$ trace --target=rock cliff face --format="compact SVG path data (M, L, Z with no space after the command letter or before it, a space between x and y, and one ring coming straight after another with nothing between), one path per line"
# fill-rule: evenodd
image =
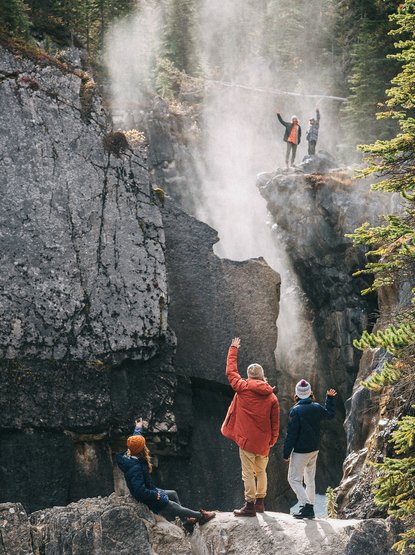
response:
M277 323L280 277L261 259L238 262L218 258L211 249L218 238L214 230L167 202L162 212L165 229L169 303L169 325L176 331L177 347L174 366L180 377L180 394L176 401L182 406L187 406L185 414L192 414L193 430L191 442L191 457L175 466L169 465L163 476L165 483L177 484L182 500L189 504L194 498L189 492L198 492L197 501L229 511L243 502L239 458L237 446L220 435L220 428L233 395L225 376L225 363L230 338L243 333L243 343L239 353L239 369L243 375L249 363L259 359L269 371L270 383L275 384L275 363L274 352L277 340ZM275 499L281 490L282 482L280 475L285 470L283 461L272 459L272 476L270 480L270 499ZM190 424L184 417L179 423L185 430Z
M36 512L28 518L21 504L0 504L0 555L73 555L77 554L100 555L111 555L115 553L123 555L223 555L227 554L250 555L273 555L277 553L289 555L299 555L314 552L326 555L389 555L395 531L391 522L379 520L358 521L322 520L300 522L285 514L268 512L251 519L239 519L228 513L221 513L203 527L196 526L192 535L186 535L180 527L152 514L145 506L137 503L131 498L112 495L108 498L86 499L70 505Z
M2 379L0 385L0 501L21 502L28 511L69 503L86 496L108 495L123 485L113 464L113 452L123 450L134 417L141 416L147 421L148 441L156 462L155 478L161 486L178 488L185 502L197 507L207 502L225 509L243 501L237 450L219 435L220 425L232 395L223 376L228 342L244 325L247 350L257 346L257 357L269 361L270 379L275 375L272 352L277 340L275 323L278 313L279 277L261 260L235 263L217 258L212 251L216 232L167 203L161 212L161 202L153 192L144 152L131 150L122 133L113 133L90 79L82 71L47 58L41 53L22 54L10 46L0 49L0 105L4 118L0 138L2 154L0 183L2 194L0 243L2 260L0 343ZM252 313L245 308L244 298L255 298L256 306Z
M379 214L392 208L384 205L385 199L372 192L366 184L353 182L346 172L332 170L324 174L295 170L288 173L281 171L274 174L263 174L259 176L258 185L275 223L274 228L275 238L284 244L307 299L309 313L308 317L318 347L317 360L307 360L305 366L280 380L282 397L288 399L297 380L303 376L310 379L318 399L324 399L325 390L329 387L335 387L339 393L336 403L337 414L336 421L326 426L319 459L318 486L323 493L328 485L338 485L342 474L342 466L346 450L346 444L342 430L345 413L342 407L351 394L358 370L360 354L351 344L369 324L376 307L376 299L362 297L360 291L366 286L362 279L352 277L352 273L364 265L364 252L353 247L351 239L344 236L366 221L376 221ZM328 160L322 156L315 159L327 168ZM310 172L316 169L310 162L301 169ZM299 346L307 338L298 338Z
M374 372L378 372L389 357L382 348L364 350L360 363L359 370L353 392L346 405L347 413L345 424L347 439L347 450L342 480L338 489L339 515L348 518L367 518L387 515L385 511L375 504L372 492L372 484L377 472L371 463L380 461L393 455L390 442L397 423L403 416L411 413L413 390L410 386L395 385L378 392L370 391L360 384ZM375 332L384 328L391 322L391 315L410 305L412 287L408 282L397 288L388 286L379 291L379 316L374 328Z

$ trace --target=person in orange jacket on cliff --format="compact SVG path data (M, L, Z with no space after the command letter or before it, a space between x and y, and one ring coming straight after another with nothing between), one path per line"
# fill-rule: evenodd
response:
M230 384L235 394L221 429L222 434L233 441L238 445L242 468L242 476L244 487L245 506L238 510L234 510L235 516L254 516L258 513L264 512L264 501L267 491L267 478L266 469L268 462L270 448L276 444L279 433L279 404L273 388L267 383L262 366L258 364L251 364L247 369L247 379L241 378L237 366L237 357L240 344L240 338L234 338L229 349L227 358L226 373Z
M281 114L277 111L277 116L279 121L285 128L283 140L287 143L286 154L285 159L287 170L289 166L290 153L291 155L291 166L294 166L295 156L296 158L297 147L300 143L301 139L301 127L299 124L297 116L293 115L291 119L291 122L287 122L282 119Z

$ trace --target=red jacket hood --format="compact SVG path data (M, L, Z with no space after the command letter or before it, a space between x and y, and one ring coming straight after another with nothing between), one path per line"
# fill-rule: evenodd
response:
M252 391L260 395L264 396L268 396L274 393L274 388L272 387L267 383L262 380L257 379L253 378L248 378L246 381L248 385L247 389Z

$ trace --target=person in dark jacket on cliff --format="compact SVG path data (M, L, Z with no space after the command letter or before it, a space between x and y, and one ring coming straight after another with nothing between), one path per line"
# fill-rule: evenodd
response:
M142 421L137 419L134 434L127 439L127 444L128 450L124 453L120 453L116 455L117 464L124 474L127 485L131 494L136 500L145 504L155 513L158 513L167 518L172 519L177 516L187 523L194 524L197 522L201 525L206 523L214 517L216 513L203 510L195 511L182 506L180 503L177 492L173 490L164 490L156 487L151 476L152 470L151 456L145 440L142 434Z
M293 115L290 123L283 120L280 113L277 111L277 116L279 121L285 128L283 140L287 143L286 156L285 160L287 169L289 165L290 152L291 154L291 165L293 167L296 155L297 147L300 143L301 139L301 127L299 124L297 116Z
M311 118L309 121L309 125L308 129L306 133L306 138L308 142L308 155L315 155L316 144L318 139L320 120L320 112L318 108L316 110L316 118Z
M243 476L245 504L241 509L234 510L235 516L254 516L258 513L264 513L264 502L267 491L267 477L266 470L270 448L274 446L277 441L279 433L279 404L273 389L266 381L263 368L258 364L251 364L247 369L247 379L241 378L237 366L237 358L240 342L240 338L233 338L228 353L226 371L229 382L235 394L221 429L222 434L238 444Z
M290 412L283 452L284 461L289 462L288 479L289 483L296 495L301 509L292 515L296 518L314 518L315 488L315 475L320 439L320 421L325 418L334 418L335 414L334 405L334 398L337 394L334 389L328 389L326 396L325 407L314 401L310 383L303 379L295 386L295 397L296 403ZM304 489L303 480L305 484Z

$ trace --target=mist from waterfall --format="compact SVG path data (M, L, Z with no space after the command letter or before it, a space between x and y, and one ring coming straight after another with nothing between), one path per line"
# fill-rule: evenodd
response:
M257 173L272 171L284 165L285 145L282 140L284 129L275 116L278 110L287 121L296 113L303 128L303 140L297 151L297 163L306 154L307 144L305 134L309 117L313 117L318 105L322 115L318 148L333 151L336 142L338 106L328 101L317 101L305 97L279 96L209 83L204 94L201 119L202 143L194 151L201 187L193 190L197 196L195 216L217 229L220 240L215 249L219 256L237 260L262 256L282 277L277 364L280 372L300 377L304 374L311 380L317 376L318 351L301 290L276 228L271 228L265 202L255 186ZM309 24L300 34L297 28L290 29L290 6L281 0L240 1L200 0L196 14L195 43L202 74L214 80L237 83L253 87L270 88L306 94L331 94L330 90L323 90L323 73L328 70L318 65L313 47L317 25L324 16L322 12L324 0L310 0L304 8ZM163 13L158 2L146 0L136 15L112 28L107 40L107 60L111 78L114 107L120 109L139 101L151 78L152 62L158 54L163 26ZM278 52L269 52L270 33L286 47L290 40L300 41L303 63L300 70L295 66L287 68ZM330 33L326 20L324 31ZM276 4L280 11L275 15ZM243 328L239 332L243 339Z

